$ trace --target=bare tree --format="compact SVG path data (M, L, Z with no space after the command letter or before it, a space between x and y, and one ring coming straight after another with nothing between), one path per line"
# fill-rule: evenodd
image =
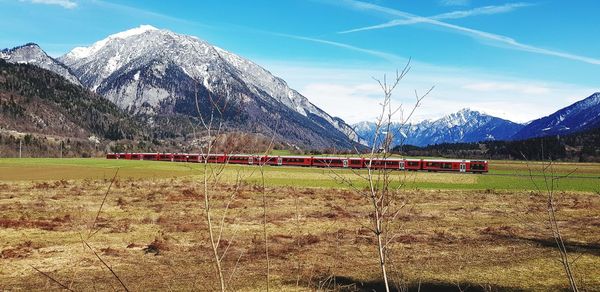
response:
M222 134L223 128L223 115L230 97L230 91L227 87L225 90L225 100L221 106L221 100L214 100L209 92L208 97L210 104L208 104L209 112L207 116L203 115L198 97L198 89L195 90L195 103L199 121L199 125L205 138L205 144L200 146L200 155L199 159L202 164L201 168L202 180L202 194L204 206L204 215L207 225L210 246L212 253L215 272L219 280L219 288L222 292L227 290L227 282L225 278L223 266L223 261L231 244L230 240L224 250L219 249L223 238L223 234L225 227L225 220L231 203L235 200L235 196L241 184L239 176L235 188L229 195L220 219L215 225L215 220L213 210L214 205L212 187L219 182L219 178L227 164L214 164L212 160L219 159L215 155L215 148L216 138ZM198 141L196 130L194 129L194 140ZM232 272L231 279L237 267L237 261L236 266Z
M242 141L252 142L251 138L240 139L234 143L224 136L223 120L231 98L231 90L227 86L219 99L215 100L210 92L208 96L209 106L208 114L203 114L196 89L195 94L196 108L199 118L198 127L203 136L206 143L200 146L202 185L202 194L204 206L204 215L207 225L210 246L212 253L215 272L218 278L221 291L226 291L237 269L243 253L239 255L233 267L227 281L225 274L223 264L233 240L228 240L225 247L221 247L226 224L225 220L228 215L231 203L236 199L236 195L240 189L245 178L254 175L254 169L244 176L238 171L236 177L235 188L225 197L225 201L221 208L219 221L215 220L214 208L216 203L214 190L214 186L220 182L220 178L225 169L229 164L229 159L235 150L239 150L252 145L241 145ZM261 184L263 219L262 223L266 262L266 269L265 278L268 291L270 286L270 271L267 223L268 202L264 172L264 167L268 162L264 158L273 148L276 131L274 131L266 148L263 156L258 159L258 170L261 176ZM214 164L218 151L228 153L221 159L227 159L222 163ZM198 133L194 127L194 136L196 141Z
M409 62L401 72L396 72L396 77L389 83L384 75L383 80L376 80L379 84L383 93L383 101L381 105L381 113L377 120L375 133L372 146L368 158L367 179L368 183L368 192L366 195L372 207L371 210L372 231L376 237L379 263L386 291L390 291L390 284L388 280L387 262L388 248L394 237L390 232L389 228L391 223L396 219L400 211L401 206L396 205L397 201L393 191L390 187L390 171L386 169L386 160L390 157L393 140L392 129L394 118L397 114L400 114L401 124L406 124L422 101L429 93L433 88L426 92L424 95L420 96L415 92L416 100L415 105L405 118L402 106L394 107L392 103L392 96L395 89L401 81L410 70ZM376 170L373 167L373 161L377 158L383 160L383 167ZM378 149L382 149L382 156L377 153ZM383 139L379 138L380 134L383 134Z
M381 110L376 120L374 132L369 151L366 155L360 155L365 159L366 173L359 170L351 170L356 177L366 182L367 188L360 188L357 183L332 168L328 168L333 177L339 181L348 185L356 192L362 195L368 203L370 223L368 227L375 237L376 241L378 263L386 290L390 291L390 278L388 267L389 248L395 238L396 234L392 228L395 221L406 203L399 200L398 191L405 183L400 183L397 188L392 185L394 179L392 170L387 167L392 154L391 150L394 145L394 135L404 135L402 131L424 99L435 88L432 87L420 96L415 90L415 103L407 112L402 104L394 105L392 96L397 87L410 70L410 60L401 71L396 71L394 78L389 81L385 75L382 80L373 78L379 85L384 96L380 105ZM355 148L356 153L361 154L359 150Z
M554 240L560 257L560 262L562 265L571 290L575 292L579 290L572 266L575 263L569 259L568 251L558 224L557 214L557 203L555 191L558 183L560 179L566 178L576 172L577 168L565 175L557 175L554 168L554 163L551 158L547 161L542 160L541 169L541 176L543 180L541 186L536 182L532 167L524 155L523 156L526 161L530 179L536 189L538 194L543 195L547 204L546 209L547 217L546 221L548 229L549 229ZM543 143L541 149L543 159L544 157Z

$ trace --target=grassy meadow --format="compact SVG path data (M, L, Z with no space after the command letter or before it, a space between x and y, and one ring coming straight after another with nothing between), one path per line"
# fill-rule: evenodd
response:
M113 177L118 168L118 178L152 179L197 176L201 174L202 164L165 162L95 159L40 159L0 159L0 180L11 181L90 179L105 179ZM456 189L533 190L544 187L545 183L542 174L543 165L537 162L491 161L489 174L480 175L453 173L395 172L393 186L412 189ZM365 175L367 171L361 170L266 166L264 172L266 183L271 186L316 187L330 188L335 187L348 188L348 184L341 180L351 180L357 187L366 187L366 182L358 176ZM600 164L588 163L556 163L553 167L556 176L568 176L554 182L558 191L583 191L592 192L600 190ZM240 177L251 184L261 181L261 175L256 166L236 165L228 165L223 171L221 179L225 182L234 182Z
M219 289L214 268L204 207L202 165L181 163L92 159L1 159L0 164L0 290L61 290L51 278L75 291L124 290L107 265L131 291L165 290L182 291L211 291ZM414 290L497 291L554 291L569 288L551 234L547 227L546 199L536 192L534 183L542 186L541 164L492 160L490 175L395 172L393 183L400 213L390 227L394 234L388 263L391 277L396 283ZM292 167L264 167L266 190L262 192L259 167L228 165L210 186L215 221L223 224L220 252L224 252L223 268L230 291L266 291L266 270L269 265L270 289L274 291L337 290L348 291L382 290L373 234L369 230L369 206L367 200L342 181L352 180L354 188L363 189L367 183L357 177L365 172ZM572 175L557 181L556 195L559 221L578 282L586 291L600 291L600 164L580 164L558 163L553 168L557 175ZM266 223L269 261L265 255L263 219Z

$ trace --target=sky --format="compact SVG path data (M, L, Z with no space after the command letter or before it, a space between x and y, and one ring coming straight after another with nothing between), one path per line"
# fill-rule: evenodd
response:
M467 108L518 122L526 122L552 113L600 90L600 27L597 23L600 1L592 0L566 1L558 0L504 1L469 0L287 0L283 1L261 0L147 1L71 0L0 0L0 48L9 48L30 42L38 43L51 56L58 57L78 46L87 46L112 34L146 24L184 34L192 35L257 63L281 78L320 108L351 123L374 119L380 110L382 92L375 79L391 78L410 61L410 71L394 92L393 103L408 110L413 106L416 94L422 94L435 87L416 111L412 121L437 118Z

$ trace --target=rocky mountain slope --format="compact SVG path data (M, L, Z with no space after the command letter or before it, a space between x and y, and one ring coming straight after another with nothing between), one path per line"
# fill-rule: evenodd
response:
M565 135L591 129L600 127L600 91L582 100L560 110L548 116L532 121L512 137L515 140L554 135Z
M145 117L148 121L160 127L160 122L166 119L173 123L168 117L175 115L183 119L207 118L216 112L226 128L259 133L286 141L290 144L307 147L350 147L359 140L354 130L340 119L332 117L311 103L308 99L289 87L286 82L254 63L192 36L182 35L166 30L160 30L150 26L140 27L112 35L87 47L76 48L58 59L70 68L84 86L106 98L128 112Z
M77 77L76 77L71 73L69 68L60 62L49 56L35 43L29 43L27 44L10 49L5 49L0 52L0 58L10 63L29 64L37 66L41 68L49 70L62 76L70 82L76 85L81 85Z

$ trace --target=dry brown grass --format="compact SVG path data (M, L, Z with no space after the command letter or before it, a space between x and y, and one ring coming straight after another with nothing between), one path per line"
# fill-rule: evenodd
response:
M31 267L36 267L75 290L113 290L121 285L82 242L82 237L115 272L131 290L214 290L219 285L212 266L200 195L190 177L174 179L142 180L126 179L115 182L95 226L100 230L88 239L90 228L108 185L108 180L57 181L1 183L0 192L0 290L57 289L57 285ZM409 283L444 283L454 288L458 282L476 286L549 290L568 287L550 237L545 229L545 207L543 198L531 192L407 190L400 195L408 204L398 218L391 256L394 274ZM348 190L328 189L294 189L284 187L268 189L269 204L268 221L272 287L276 290L303 290L335 285L376 285L379 275L372 234L366 227L368 210L362 197ZM264 286L264 250L261 225L262 216L260 191L251 184L240 189L225 221L226 227L220 248L228 249L224 263L226 277L235 269L228 287L237 290L261 290ZM600 283L600 196L588 193L560 193L558 210L562 229L575 263L575 271L584 286L593 291ZM234 188L230 185L216 185L215 218L219 218L227 195ZM297 208L299 213L299 224L295 221Z

